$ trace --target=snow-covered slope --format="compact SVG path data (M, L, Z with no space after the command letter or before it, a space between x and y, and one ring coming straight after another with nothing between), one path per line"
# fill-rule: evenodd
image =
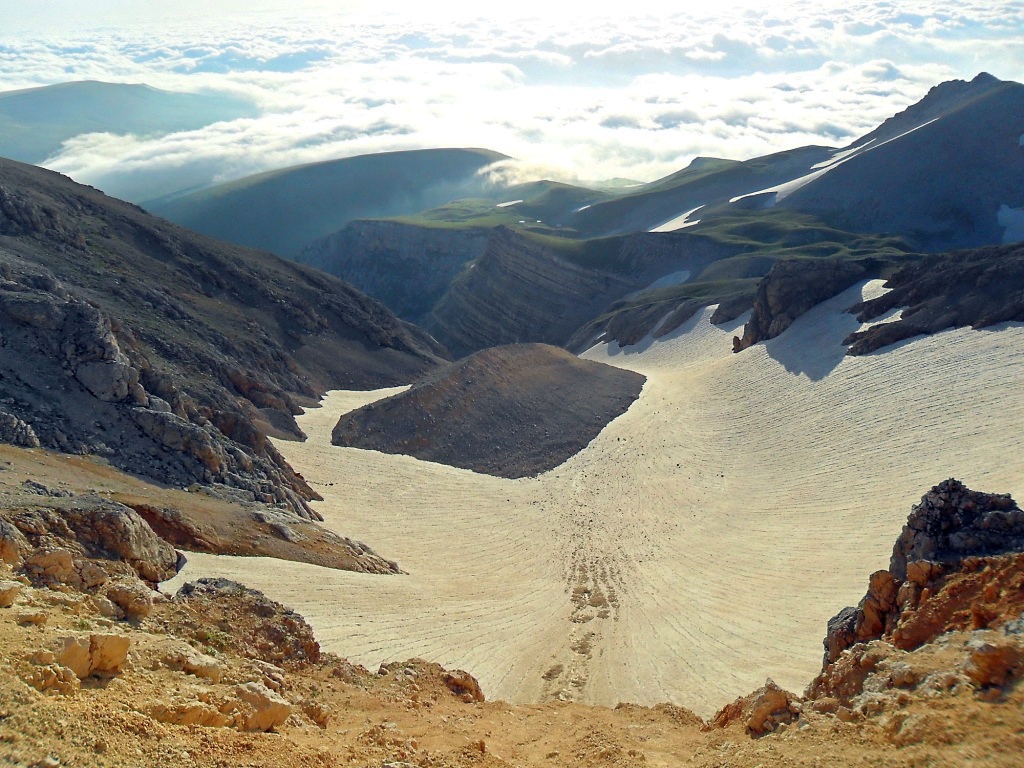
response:
M326 499L317 506L330 526L399 561L409 575L378 577L273 561L193 555L179 579L215 574L240 579L298 610L312 622L324 647L366 665L416 656L467 669L479 677L489 697L525 702L563 696L597 703L674 701L704 714L771 678L797 690L818 670L826 621L840 605L853 604L862 596L864 574L887 566L892 541L924 488L953 475L976 487L1024 495L1024 465L1013 459L1024 422L1024 325L1003 325L986 331L956 330L902 343L882 353L849 358L839 341L860 324L842 309L882 289L878 281L857 286L800 317L780 338L733 356L730 341L744 318L718 328L709 323L711 307L668 337L626 348L595 346L585 356L642 372L649 378L639 400L580 453L540 478L509 481L403 457L330 446L330 432L339 414L388 393L335 393L298 420L310 440L278 447Z

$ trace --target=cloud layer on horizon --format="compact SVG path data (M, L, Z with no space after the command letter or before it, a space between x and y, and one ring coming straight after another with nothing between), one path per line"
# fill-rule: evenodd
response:
M733 2L714 18L679 11L666 17L589 18L576 21L476 19L454 25L346 15L308 19L268 15L230 23L214 15L206 28L133 25L72 33L0 35L0 78L5 90L82 79L143 83L167 89L217 91L244 96L259 105L261 116L160 137L128 137L94 134L73 138L46 165L116 194L141 200L141 189L158 191L235 178L276 167L371 152L438 146L480 146L510 154L565 180L622 177L648 180L676 171L697 155L745 158L808 144L845 145L944 80L971 77L984 69L1006 79L1024 79L1024 7L1015 2L970 2L955 9L933 2L821 4L797 0L765 9Z

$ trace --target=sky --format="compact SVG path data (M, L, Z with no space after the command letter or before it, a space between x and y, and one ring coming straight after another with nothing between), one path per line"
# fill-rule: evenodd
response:
M516 178L653 180L685 167L697 155L742 159L810 144L843 146L920 98L938 82L988 71L1001 79L1024 80L1024 2L907 0L878 2L712 0L698 3L631 0L613 12L594 2L517 0L513 7L475 2L378 2L310 0L87 0L0 0L0 91L84 79L147 84L169 90L215 92L244 97L257 105L260 115L163 137L88 135L73 139L44 164L105 189L122 174L159 173L187 166L208 181L222 181L277 167L379 151L444 146L485 147L516 157Z

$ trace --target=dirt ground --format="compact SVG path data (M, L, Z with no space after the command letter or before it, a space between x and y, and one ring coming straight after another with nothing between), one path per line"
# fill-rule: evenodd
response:
M273 647L258 644L262 609L246 602L210 604L164 600L139 624L112 621L97 614L87 595L25 586L12 607L0 609L0 766L360 766L444 768L460 766L709 766L739 768L781 765L804 766L1019 766L1024 749L1024 691L1019 684L994 697L967 685L958 673L970 644L1006 635L1002 630L951 633L913 653L886 650L914 669L919 682L885 701L872 714L850 713L847 721L831 713L816 713L805 703L799 718L762 737L750 736L741 720L713 730L687 710L669 705L601 707L569 702L523 705L473 700L471 677L449 675L439 666L415 660L368 671L326 653L311 662L287 634ZM62 637L113 633L130 639L128 662L120 673L88 676L72 693L41 692L29 684L43 649L59 647ZM290 715L272 732L245 732L233 727L174 723L229 703L240 685L251 680L270 686L290 705ZM191 650L210 660L211 668L187 671L179 660Z

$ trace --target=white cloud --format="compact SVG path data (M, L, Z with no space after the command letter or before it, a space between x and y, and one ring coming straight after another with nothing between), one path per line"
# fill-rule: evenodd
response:
M704 4L630 3L632 17L571 13L583 4L516 3L514 13L481 18L478 4L432 3L433 19L377 15L370 4L299 0L280 12L276 3L187 2L177 15L139 17L112 0L97 0L90 29L69 3L63 31L37 15L14 16L0 37L0 81L12 88L83 79L146 83L175 90L218 90L246 96L261 106L262 116L159 138L82 136L69 142L47 165L119 194L141 197L138 190L233 178L273 167L368 152L431 146L481 146L521 158L527 167L563 178L625 177L650 179L676 171L696 155L744 158L807 144L844 145L917 99L939 81L987 70L999 77L1024 80L1024 8L1018 2L968 2L955 8L935 2L782 2L768 7L752 2L717 2L713 17Z

